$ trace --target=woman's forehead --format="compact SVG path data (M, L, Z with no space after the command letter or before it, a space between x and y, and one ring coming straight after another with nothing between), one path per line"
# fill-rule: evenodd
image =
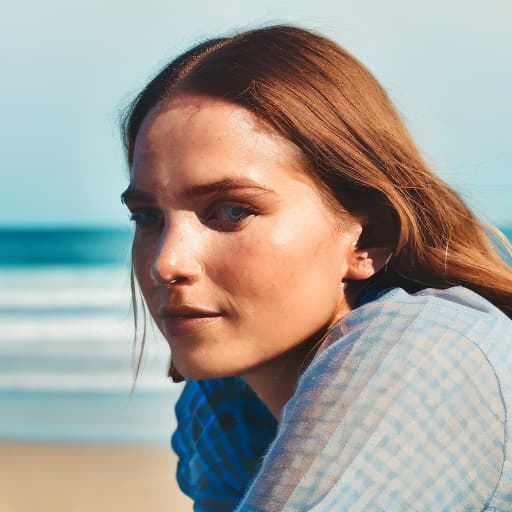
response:
M254 114L243 107L215 98L189 96L174 99L150 113L144 121L137 137L131 173L132 177L143 169L146 173L156 167L163 167L171 173L177 169L214 174L218 173L240 175L265 173L269 179L272 174L284 170L293 174L295 179L309 181L310 177L304 171L300 157L300 151L291 143L279 135L262 129Z

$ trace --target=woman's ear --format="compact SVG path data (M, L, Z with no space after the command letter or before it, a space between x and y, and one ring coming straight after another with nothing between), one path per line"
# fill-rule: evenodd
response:
M360 224L362 228L357 238L353 241L349 253L347 270L343 279L352 280L364 280L370 278L382 269L389 261L392 255L393 249L393 241L392 222L384 222L385 217L381 215L378 224L365 219Z
M362 249L359 249L356 242L350 251L347 270L343 279L350 280L364 280L373 276L385 266L391 257L391 247L370 247Z

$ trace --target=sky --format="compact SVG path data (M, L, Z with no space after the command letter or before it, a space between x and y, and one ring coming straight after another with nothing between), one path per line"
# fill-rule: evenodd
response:
M119 226L127 224L127 215L118 198L127 183L127 171L118 129L119 113L145 84L169 60L200 40L273 23L293 23L328 35L355 55L375 74L390 95L430 166L458 191L483 219L504 227L512 226L512 99L512 2L508 0L314 0L205 1L137 0L3 0L0 27L1 78L0 83L0 226Z

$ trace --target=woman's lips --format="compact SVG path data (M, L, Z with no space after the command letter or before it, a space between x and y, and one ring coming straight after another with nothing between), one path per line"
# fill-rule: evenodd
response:
M202 329L208 326L222 317L222 313L205 308L186 305L170 308L162 308L160 311L160 316L165 334L169 336L184 336L193 334Z

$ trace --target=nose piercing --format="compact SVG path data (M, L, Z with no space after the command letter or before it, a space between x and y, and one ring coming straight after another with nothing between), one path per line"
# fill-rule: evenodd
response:
M167 286L171 287L172 286L176 284L179 280L179 278L175 278L171 280L167 283Z

